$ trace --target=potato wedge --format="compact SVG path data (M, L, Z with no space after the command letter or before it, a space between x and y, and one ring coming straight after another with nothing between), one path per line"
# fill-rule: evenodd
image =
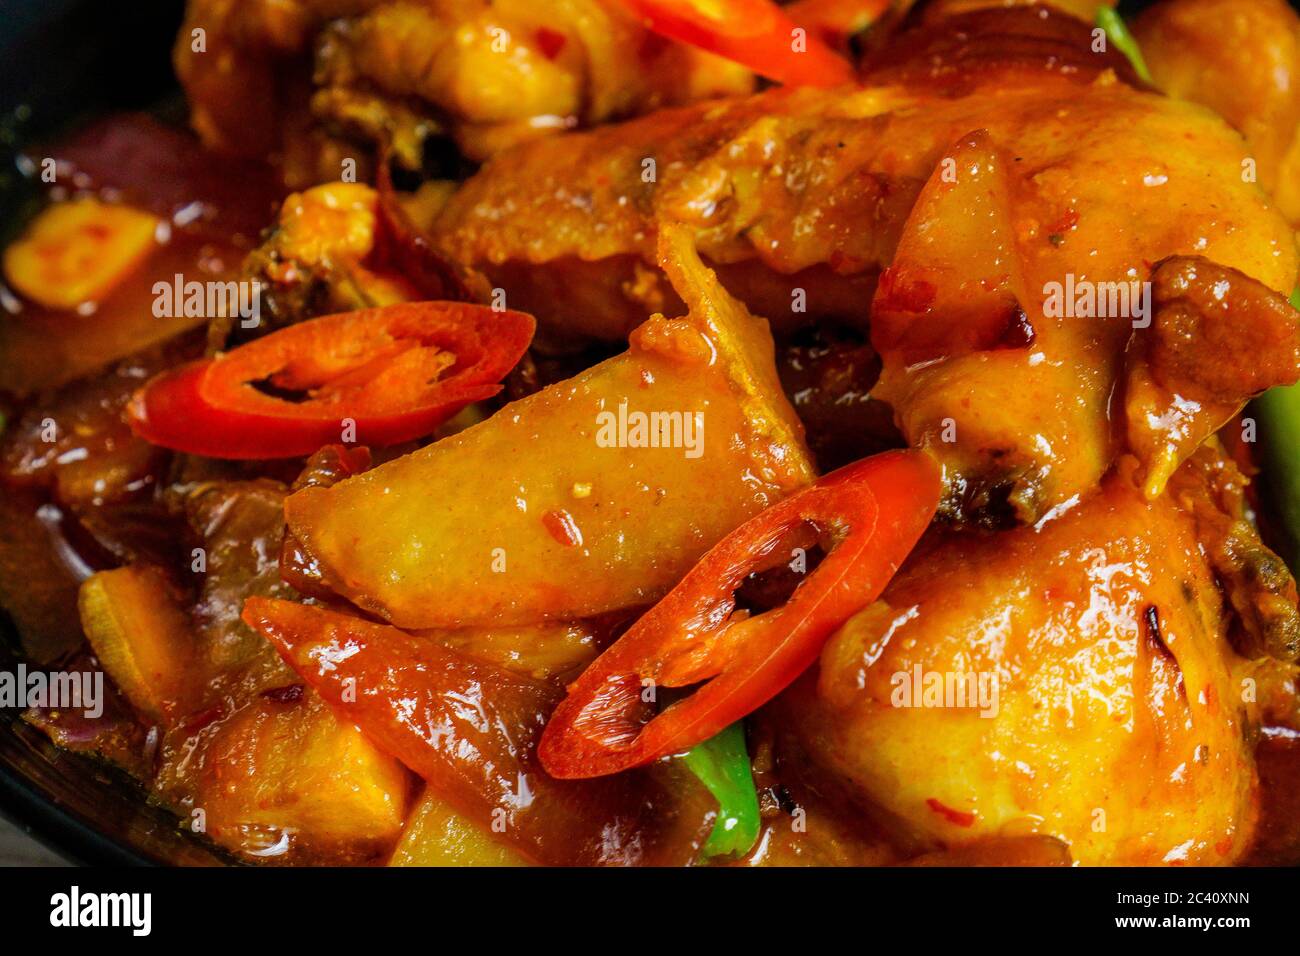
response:
M96 573L82 584L77 598L83 629L102 666L130 702L148 717L165 725L191 711L198 688L191 676L194 652L190 622L172 592L163 571L150 565L134 565Z
M397 867L488 866L529 866L530 862L506 844L494 839L482 826L459 814L431 791L427 789L410 813L405 830L387 865Z
M3 263L6 280L19 292L36 303L55 309L74 309L84 303L99 301L158 247L156 233L160 220L148 213L124 205L110 204L89 197L50 205L32 223L24 235L5 250Z
M418 628L530 623L550 619L569 620L655 601L720 537L771 503L811 480L814 471L798 421L777 383L768 326L727 295L684 234L664 230L663 265L691 312L685 320L654 317L633 333L629 351L510 406L482 424L332 487L303 489L285 502L288 527L329 588L400 626Z
M238 853L268 860L305 858L334 863L367 861L385 856L400 836L412 778L398 762L380 752L353 726L338 719L315 694L298 689L297 693L257 697L229 717L209 725L196 739L177 734L180 746L173 750L171 739L157 787L164 802L186 809L212 839Z

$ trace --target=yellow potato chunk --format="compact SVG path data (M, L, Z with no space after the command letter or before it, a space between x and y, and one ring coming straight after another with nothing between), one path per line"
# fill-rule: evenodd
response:
M404 628L461 627L573 619L656 601L711 545L748 518L811 479L814 472L796 419L776 381L768 326L729 297L680 236L666 240L665 267L691 313L687 320L651 319L634 333L629 351L509 406L484 423L330 488L308 488L287 499L287 524L329 587Z
M397 867L486 866L527 866L529 862L507 845L495 839L481 826L460 815L428 789L410 814L405 831L388 864Z
M410 776L399 763L381 753L352 725L339 721L317 696L306 691L297 700L259 696L204 737L192 758L170 763L161 781L171 794L188 793L193 806L203 810L205 830L213 839L239 852L264 857L308 854L335 861L370 859L389 850L400 835L407 804Z
M149 565L136 565L95 573L82 584L77 598L83 629L102 666L129 701L149 718L166 724L188 712L197 689L191 677L193 646L189 620L178 603L162 571Z
M160 221L151 214L126 206L104 203L92 197L54 204L38 215L24 235L5 250L3 267L10 286L34 302L54 309L73 309L86 302L98 302L157 248L156 231Z

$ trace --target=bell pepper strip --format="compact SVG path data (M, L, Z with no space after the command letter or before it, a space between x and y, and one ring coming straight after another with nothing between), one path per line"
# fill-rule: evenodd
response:
M758 838L761 824L758 801L742 722L736 722L713 737L693 747L683 758L687 766L700 780L719 803L718 815L710 834L701 848L701 857L707 859L723 856L736 856L748 853Z
M463 655L435 641L318 606L307 606L284 600L253 597L245 601L242 619L266 637L292 668L344 721L355 724L378 749L400 761L427 782L428 788L464 818L538 862L553 865L589 864L605 862L645 862L656 840L654 831L667 807L647 776L595 781L558 781L546 775L538 764L535 749L543 724L561 693L550 685Z
M499 393L501 378L520 360L536 327L530 315L463 303L404 303L308 320L255 340L217 358L188 364L155 377L131 399L127 419L137 435L159 446L214 458L267 459L300 456L341 440L381 447L427 435L465 406Z
M923 533L937 508L941 487L938 465L924 452L895 450L846 466L763 511L716 544L674 588L580 676L549 721L538 750L544 767L556 778L586 778L619 772L695 746L769 701L812 664L828 636L853 614L878 597ZM784 605L752 617L736 614L735 589L808 524L835 540L827 555ZM702 683L699 689L653 716L649 713L654 687L681 687Z
M718 55L738 63L769 79L791 86L829 87L854 81L855 72L851 64L805 30L801 36L796 35L797 26L772 0L624 0L626 6L655 33Z

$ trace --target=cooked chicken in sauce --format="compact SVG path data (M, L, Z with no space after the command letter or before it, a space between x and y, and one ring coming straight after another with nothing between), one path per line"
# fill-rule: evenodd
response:
M804 0L789 4L639 0L190 0L173 55L193 134L141 116L115 117L30 154L54 157L40 208L5 251L0 341L0 508L12 532L0 544L0 596L30 668L105 675L100 714L48 699L23 714L60 746L121 767L186 829L242 862L399 865L1224 865L1300 863L1300 613L1292 570L1300 550L1300 323L1296 322L1300 17L1280 0L1162 0L1125 24L1106 4Z

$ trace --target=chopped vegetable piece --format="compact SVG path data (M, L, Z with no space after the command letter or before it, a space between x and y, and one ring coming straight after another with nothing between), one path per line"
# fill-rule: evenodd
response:
M713 737L695 746L684 757L685 762L718 801L719 809L717 820L701 851L705 858L744 854L750 850L758 838L761 824L757 797L742 722L736 722Z
M218 458L265 459L306 455L339 440L384 446L427 435L466 405L496 395L500 380L525 352L534 330L534 320L525 314L460 303L406 303L319 318L294 325L240 347L216 359L192 363L156 377L135 396L127 412L134 431L146 440L176 450Z
M198 690L191 678L193 659L193 639L189 622L162 571L149 565L136 565L95 573L83 583L77 599L84 631L104 669L135 707L156 721L167 725L190 711Z
M407 867L477 866L481 867L528 866L529 861L508 845L493 837L488 829L458 813L444 800L428 788L410 813L401 839L388 862L388 866Z
M54 203L37 216L24 235L5 250L3 261L6 280L19 292L36 303L50 308L72 310L85 303L96 303L145 260L158 246L155 233L161 221L152 215L124 205L110 204L91 198Z
M813 32L833 49L849 51L850 41L880 19L890 8L892 0L799 0L787 6L785 11L795 23Z
M0 379L5 390L21 397L67 384L170 340L177 353L197 354L181 334L207 322L206 310L174 308L160 317L159 297L154 290L160 282L171 288L178 273L196 281L224 283L238 280L240 251L173 230L170 241L159 245L148 258L95 305L94 311L54 309L15 296L7 305L20 307L11 314L0 312Z
M1273 388L1255 400L1254 406L1260 417L1263 433L1268 485L1274 505L1277 509L1285 532L1288 563L1293 573L1300 573L1300 454L1296 454L1300 446L1300 384L1287 387ZM1300 310L1300 285L1290 294L1289 301L1293 308Z
M356 863L382 861L400 837L413 779L399 762L379 751L352 723L338 719L318 696L295 684L282 693L259 695L227 717L219 718L197 733L191 728L175 733L157 786L166 802L202 809L205 833L218 842L250 858L281 862L301 857Z
M1295 449L1300 447L1300 385L1272 389L1258 399L1256 404L1265 433L1266 460L1268 465L1268 479L1274 502L1286 533L1285 551L1292 573L1300 574L1300 464Z
M1104 30L1112 43L1130 62L1139 78L1147 84L1153 84L1153 79L1145 62L1138 44L1121 17L1114 9L1104 6L1097 9L1096 24Z
M903 451L884 453L838 470L751 519L710 550L679 584L574 682L547 726L538 751L546 770L562 779L591 777L618 772L694 746L769 701L813 662L826 639L847 618L878 597L927 526L937 507L940 491L939 468L925 452ZM808 525L837 542L785 605L753 617L736 613L735 591L753 570L772 558ZM648 720L646 687L683 687L707 681L701 688Z
M652 602L668 590L715 541L771 503L811 481L814 473L797 418L780 389L768 326L729 296L683 235L664 229L663 265L691 312L687 320L650 319L633 334L630 350L513 404L484 423L327 489L304 489L285 503L288 527L326 586L400 626L414 628L522 624L580 618Z
M543 772L536 759L536 740L559 694L552 686L463 656L430 640L317 606L255 597L245 602L243 620L268 638L288 663L348 723L355 722L369 740L426 780L429 788L467 820L491 832L533 860L555 865L633 860L648 852L653 841L651 823L667 815L645 778L584 782L557 781Z
M769 0L625 0L626 5L654 32L734 61L768 78L784 84L826 87L851 82L855 75L853 67L816 37L797 27L777 5Z

